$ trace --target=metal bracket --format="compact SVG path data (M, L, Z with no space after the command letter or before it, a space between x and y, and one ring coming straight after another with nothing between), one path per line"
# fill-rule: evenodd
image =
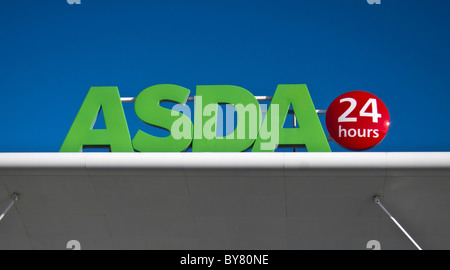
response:
M388 215L391 219L400 229L408 238L416 247L419 250L423 250L406 231L397 221L386 209L381 203L378 195L374 197L375 203Z

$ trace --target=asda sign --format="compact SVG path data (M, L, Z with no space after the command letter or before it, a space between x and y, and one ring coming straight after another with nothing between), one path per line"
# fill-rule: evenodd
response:
M149 125L168 131L169 135L165 137L156 136L140 129L131 137L129 131L119 92L117 87L91 87L61 147L60 152L80 152L86 147L107 147L113 152L183 152L191 147L193 152L241 152L249 149L253 152L272 152L278 147L304 147L311 152L331 152L328 141L307 88L305 84L282 84L277 86L266 114L261 110L261 106L253 94L241 87L228 85L201 85L196 87L196 95L194 99L194 111L192 116L190 107L186 105L190 93L189 89L174 84L159 84L144 89L134 100L135 113L141 121ZM381 142L387 133L390 123L388 110L379 98L370 93L362 91L352 91L341 95L333 101L327 111L326 118L327 129L333 141L345 148L352 150L365 150L373 147ZM218 117L221 104L229 104L233 109L231 123L227 121L227 135L219 135L217 130L222 127ZM283 127L288 113L293 113L298 123L298 127ZM100 110L102 110L106 127L102 130L93 128ZM165 100L177 104L170 109L160 106Z
M146 88L135 99L135 112L139 119L149 125L169 131L169 136L161 137L150 134L144 130L138 130L136 134L130 135L119 92L117 87L91 87L61 147L60 152L80 152L85 147L109 147L112 152L184 152L191 146L193 152L240 152L250 149L254 152L271 152L281 146L302 146L313 152L331 152L330 147L306 85L302 84L282 84L277 86L266 114L263 115L260 105L254 95L242 87L227 85L200 85L196 87L196 95L194 99L194 114L190 117L190 110L186 103L191 90L181 86L169 84L161 84ZM237 121L233 126L234 130L225 136L217 136L219 104L228 104L234 107ZM283 125L287 116L291 105L299 126L295 128L285 128ZM105 123L105 129L94 129L93 127L101 108ZM160 105L165 101L174 102L182 108L177 110L165 108Z

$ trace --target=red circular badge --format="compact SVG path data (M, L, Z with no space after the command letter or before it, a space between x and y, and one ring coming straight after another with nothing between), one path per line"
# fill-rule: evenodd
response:
M343 147L352 150L366 150L373 147L382 141L388 131L390 123L390 119L388 111L385 105L379 98L372 94L364 91L352 91L341 95L332 102L327 110L326 117L326 124L329 134L333 139L337 143Z

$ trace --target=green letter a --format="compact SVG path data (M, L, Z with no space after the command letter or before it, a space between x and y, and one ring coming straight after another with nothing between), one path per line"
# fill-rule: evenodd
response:
M285 145L289 146L302 145L306 147L308 152L331 152L327 139L322 127L306 85L304 84L283 84L278 86L274 95L267 114L265 118L257 138L251 152L272 152L280 145ZM299 124L299 128L282 128L288 113L289 107L291 104L295 115ZM269 132L268 126L271 127Z
M130 136L118 89L117 87L91 87L61 147L60 152L81 152L84 146L95 146L110 147L111 152L133 152ZM96 119L101 108L103 111L106 129L93 129Z

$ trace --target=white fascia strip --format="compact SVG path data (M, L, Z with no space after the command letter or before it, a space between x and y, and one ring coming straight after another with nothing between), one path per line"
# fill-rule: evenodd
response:
M450 152L360 152L352 153L346 152L324 153L301 153L297 152L285 153L253 153L249 152L237 153L192 153L187 153L0 153L0 169L41 168L68 168L72 169L97 168L145 168L149 169L153 168L204 169L214 168L233 169L237 168L286 169L408 169L450 169Z

